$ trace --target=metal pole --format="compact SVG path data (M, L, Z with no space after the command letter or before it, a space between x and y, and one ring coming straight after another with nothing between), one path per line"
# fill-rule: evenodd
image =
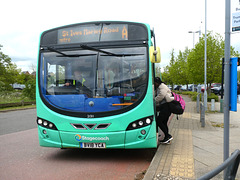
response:
M231 4L230 0L225 0L225 65L224 82L225 86L224 93L224 162L229 156L229 113L229 107L230 89L230 12ZM224 173L225 175L227 172L227 170L225 170Z
M195 47L195 32L193 32L193 50Z
M207 0L205 0L205 54L204 69L204 88L205 86L204 95L204 105L206 111L207 109L207 89L206 85L207 81L207 76L206 78L207 74Z

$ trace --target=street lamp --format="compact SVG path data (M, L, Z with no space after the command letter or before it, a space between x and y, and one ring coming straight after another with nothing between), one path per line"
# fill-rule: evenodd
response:
M199 39L201 35L201 30L197 31L188 31L188 33L193 33L193 50L195 47L195 33L199 33Z

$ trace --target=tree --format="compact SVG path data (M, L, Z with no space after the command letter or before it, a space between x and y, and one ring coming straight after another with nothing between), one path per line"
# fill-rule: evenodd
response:
M170 65L165 67L164 70L164 72L162 74L162 80L167 84L171 84L173 87L174 79L174 75L173 77L174 71L173 73L174 69L172 67L175 62L174 51L174 50L173 48L170 54Z
M205 42L204 38L200 38L200 42L196 44L194 49L190 50L187 47L184 52L180 51L179 52L177 57L174 56L174 48L170 53L170 61L169 65L164 68L164 72L162 74L163 81L169 84L188 84L192 83L197 84L202 84L204 81L204 52ZM215 34L212 32L208 32L207 37L207 84L211 85L211 83L216 83L221 82L222 66L222 60L224 56L224 45L225 43L223 39L220 34ZM231 56L238 57L240 52L234 51L233 47L231 47Z
M163 80L169 84L189 84L189 81L187 67L187 58L190 51L187 47L184 52L179 51L179 53L177 57L175 59L174 53L174 49L171 51L170 56L170 65L165 68L164 67Z
M6 55L1 51L1 47L3 47L4 46L0 45L0 89L1 91L11 89L11 86L10 85L12 81L12 77L11 76L13 72L14 74L14 69L17 67L15 66L11 63L11 58L7 55Z
M170 61L170 65L171 67L174 63L175 61L174 50L173 48L170 54L170 58L171 56Z
M189 52L188 48L186 47L184 52L179 51L179 53L177 57L173 66L174 68L174 80L175 78L174 82L177 84L189 84L189 81L187 67L187 59Z
M175 78L174 77L175 71L174 67L175 61L174 50L173 48L170 54L170 65L171 66L167 67L169 75L168 74L169 82L170 83L173 85L175 82Z
M221 72L222 66L222 59L224 56L224 43L225 45L223 38L218 34L213 34L213 32L208 32L207 37L207 84L210 84L214 82L221 82L221 76L222 70ZM187 60L189 76L192 82L196 84L205 82L204 81L204 62L205 58L204 56L205 46L205 42L203 36L195 46L195 48L191 50L188 56ZM231 55L237 56L239 52L235 52L233 48L231 46Z
M36 72L36 65L32 63L29 67L30 70L32 70L32 72Z
M169 66L167 66L163 69L165 70L161 73L162 75L162 81L166 83L167 84L171 84L172 86L173 82L171 80L169 70Z
M23 92L24 96L28 97L33 100L35 99L36 93L36 77L32 75L28 75L28 79L29 80L25 81L25 89L24 87Z
M162 78L161 73L161 68L159 66L155 66L155 73L156 77L158 77Z
M18 83L23 84L28 80L24 74L21 74L21 69L18 69L16 64L11 62L11 58L9 56L4 54L1 50L2 45L0 45L0 91L11 90L13 89L11 85L15 83Z
M19 83L19 77L21 70L19 69L17 69L17 65L15 64L11 64L5 69L7 70L6 74L7 78L7 83L10 84Z

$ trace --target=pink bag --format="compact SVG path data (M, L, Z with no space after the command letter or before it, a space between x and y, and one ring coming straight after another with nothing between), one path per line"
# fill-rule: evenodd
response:
M172 102L171 101L169 105L170 105L171 112L174 114L183 114L183 113L185 109L185 102L183 98L178 94L172 92L173 96L174 96L174 100Z

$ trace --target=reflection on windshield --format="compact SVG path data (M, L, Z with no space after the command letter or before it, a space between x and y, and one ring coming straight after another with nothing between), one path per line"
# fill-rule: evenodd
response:
M112 52L116 54L139 54L135 56L107 56L103 53L95 52L88 50L75 51L67 52L68 55L78 54L78 57L70 56L69 57L61 56L56 52L47 52L42 54L41 73L42 75L40 80L42 94L46 100L56 107L63 109L84 112L103 112L117 110L130 106L135 103L145 94L147 81L147 71L146 48L144 47L136 48L106 49L106 51ZM84 53L84 57L80 55Z

